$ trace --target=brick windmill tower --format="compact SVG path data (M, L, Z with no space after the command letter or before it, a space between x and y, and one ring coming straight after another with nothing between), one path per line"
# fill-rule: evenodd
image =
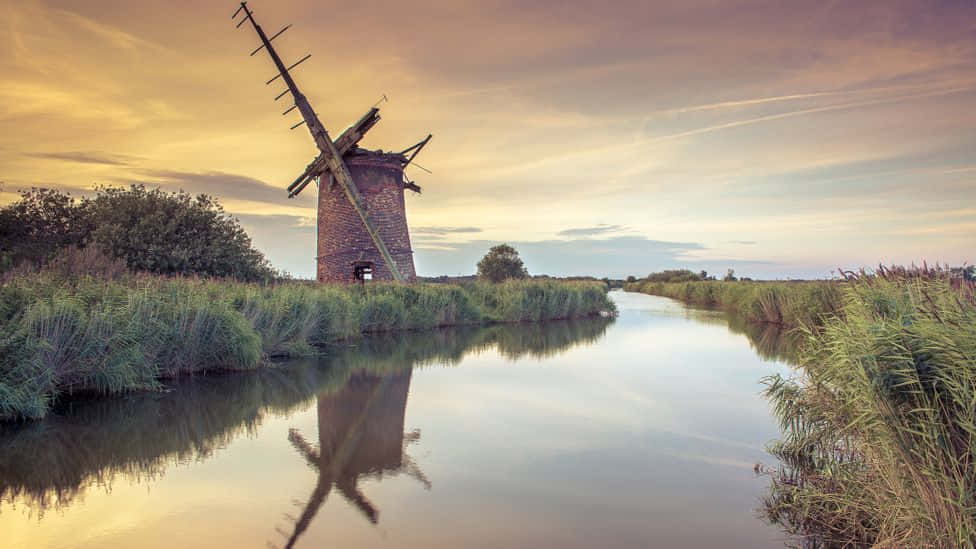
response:
M292 25L287 26L269 39L255 20L246 2L242 2L232 19L243 12L246 16L238 22L237 27L249 21L261 40L261 46L251 52L252 57L263 48L268 52L279 73L265 84L282 79L288 88L276 96L276 101L289 94L295 103L281 114L297 109L304 120L292 126L293 130L305 124L321 153L287 189L289 198L296 196L313 180L318 183L317 278L320 282L347 283L369 280L413 281L416 277L405 211L404 190L409 189L419 194L421 188L405 177L404 170L431 139L431 134L418 143L400 152L368 151L357 146L365 133L379 121L379 109L374 107L333 141L306 98L299 90L289 71L309 58L310 54L286 68L271 43Z

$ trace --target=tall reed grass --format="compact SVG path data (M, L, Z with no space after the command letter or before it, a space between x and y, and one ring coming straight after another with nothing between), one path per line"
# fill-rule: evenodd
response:
M659 283L640 281L626 285L627 290L668 297L696 305L721 308L733 314L735 321L788 327L802 339L798 348L789 353L801 368L794 377L772 376L764 379L765 392L784 435L768 449L782 464L769 472L773 482L761 509L766 518L803 539L804 547L973 547L976 543L976 299L973 284L944 269L881 268L876 273L846 273L844 280L816 282L716 282Z
M829 547L972 547L976 541L976 347L976 300L972 283L950 279L943 273L882 271L873 276L855 277L841 288L840 311L826 319L817 331L805 330L807 341L800 352L802 374L790 380L777 375L766 379L766 391L784 436L769 449L784 465L772 473L772 489L763 506L766 518L807 539L809 545Z
M329 286L296 282L268 286L235 282L147 276L122 276L115 280L51 272L41 272L10 278L0 285L0 419L43 417L58 396L84 391L107 393L158 388L158 379L213 370L244 370L258 367L269 358L308 355L317 347L365 333L406 330L422 330L442 326L550 320L594 315L615 309L602 283L542 281L522 281L493 284L445 285L425 284L409 285Z
M602 336L612 320L606 317L526 325L496 324L485 327L460 327L404 333L387 332L329 348L328 352L239 374L177 378L166 382L167 393L139 392L120 398L79 398L64 403L42 421L0 424L0 502L21 505L39 514L67 506L93 484L110 489L114 477L123 476L130 483L158 476L173 464L206 458L244 433L251 433L266 419L307 405L314 396L341 392L353 377L398 375L420 366L458 364L465 356L493 349L510 359L552 356Z
M790 328L802 326L818 326L824 318L836 314L842 305L841 281L765 282L742 281L728 282L721 281L667 282L636 281L625 285L625 290L671 298L693 305L720 308L747 321L774 324Z

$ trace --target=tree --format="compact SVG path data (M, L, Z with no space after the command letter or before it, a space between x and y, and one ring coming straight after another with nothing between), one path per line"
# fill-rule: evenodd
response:
M167 274L191 275L199 274L252 281L270 279L274 275L263 255L253 247L250 239L237 220L225 213L222 206L212 197L202 194L194 197L183 191L169 193L158 189L149 190L140 184L126 188L100 188L96 197L88 200L86 206L90 209L94 227L90 240L108 254L125 260L133 270Z
M631 275L627 277L626 281L629 283L633 283L637 281L636 277L632 275Z
M725 281L736 281L737 279L735 275L734 269L730 268L727 271L727 273L723 279Z
M971 265L967 266L950 268L949 273L952 278L960 278L967 281L976 281L976 266Z
M518 253L513 247L507 244L501 244L491 248L487 254L477 264L479 278L485 279L494 282L500 282L507 279L518 279L527 278L528 274Z
M69 246L81 246L92 228L90 216L87 211L67 193L51 189L32 188L21 192L21 199L0 209L0 267L9 267L23 262L44 263L59 250Z
M687 269L671 269L649 274L646 280L653 282L690 282L700 280L699 275Z
M192 197L186 192L165 192L159 189L148 190L141 184L126 188L98 188L94 197L77 200L58 190L36 189L22 193L21 200L0 209L0 267L8 267L24 261L43 264L68 247L84 248L92 245L110 257L123 260L130 269L161 274L197 275L227 277L250 281L267 280L276 275L261 253L253 247L250 239L236 219L227 215L215 199L206 195Z

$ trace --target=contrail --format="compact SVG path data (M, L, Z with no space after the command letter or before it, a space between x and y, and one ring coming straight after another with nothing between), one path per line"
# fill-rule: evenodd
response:
M738 100L667 109L652 112L649 116L664 114L678 114L701 111L714 110L731 107L755 105L760 104L814 98L859 93L866 93L862 90L856 91L846 91L818 92L767 97L743 100Z
M945 174L963 173L976 171L976 166L970 166L968 167L958 168L946 170L938 173Z
M652 117L656 115L677 114L721 109L726 108L805 99L849 95L879 93L898 90L915 89L930 87L930 84L892 86L846 90L828 91L794 94L739 100L734 100L661 110L649 113L646 117Z
M805 109L741 120L686 131L647 139L639 144L646 144L686 137L770 121L816 113L878 105L915 99L953 94L976 89L972 86L968 86L917 94L913 94L881 99L852 102Z
M947 95L973 90L976 86L970 85L885 98L856 101L792 111L736 121L655 137L643 137L626 144L614 144L574 151L566 151L549 156L534 159L501 171L510 171L514 169L524 169L550 162L569 159L582 156L593 156L621 150L622 148L633 149L652 144L744 126L793 117L825 112L871 106L936 96ZM855 93L851 92L817 92L813 94L799 94L785 97ZM922 86L874 88L870 91L888 91L895 89L917 88ZM744 100L753 104L760 102L771 102L777 98L761 98L763 99ZM704 110L698 107L689 107L693 109Z

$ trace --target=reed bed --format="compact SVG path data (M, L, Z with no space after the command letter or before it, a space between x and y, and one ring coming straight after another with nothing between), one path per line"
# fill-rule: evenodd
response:
M400 375L416 367L457 365L467 355L494 349L509 359L552 356L602 336L612 320L607 317L523 325L497 324L486 327L460 327L404 333L388 332L328 348L328 352L248 372L174 379L166 382L167 393L137 392L118 398L80 398L65 402L42 421L0 424L0 502L16 503L38 514L65 507L94 484L110 490L114 479L121 475L129 482L139 482L163 474L172 464L206 458L244 433L251 433L265 420L308 405L313 397L341 392L352 377Z
M783 465L772 473L771 490L763 505L766 518L805 538L810 546L828 547L972 547L976 541L976 329L976 301L973 284L938 274L882 271L872 276L856 276L841 288L841 308L815 331L805 330L807 341L800 353L802 373L790 380L776 375L765 380L767 396L783 430L783 438L769 448Z
M300 356L314 353L317 347L365 333L429 329L433 327L550 320L588 316L615 309L602 283L542 280L458 285L423 284L409 285L330 286L295 282L273 285L150 276L121 276L114 280L42 272L6 280L0 287L0 419L42 418L59 396L81 392L113 393L158 388L160 379L212 370L244 370L257 368L271 358Z
M761 511L765 518L801 538L804 547L971 547L976 545L976 299L973 283L943 268L880 268L874 273L845 273L843 280L815 282L698 281L678 283L634 282L625 289L676 299L694 305L719 308L731 313L736 323L787 327L800 341L789 357L801 367L790 378L777 375L764 379L765 393L782 428L782 438L768 447L781 466L766 470L772 482Z
M624 290L671 298L693 305L722 309L747 321L780 325L787 328L818 326L824 318L837 314L842 305L842 281L799 281L795 282L719 281L665 282L637 281L626 284Z

